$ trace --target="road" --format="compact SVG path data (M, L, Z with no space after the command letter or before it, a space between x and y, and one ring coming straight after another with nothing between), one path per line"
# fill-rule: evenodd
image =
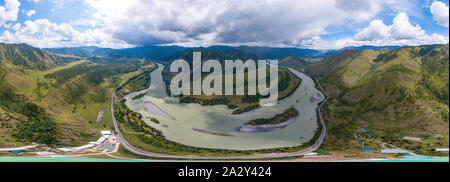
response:
M175 155L156 153L141 150L134 147L127 142L122 135L120 131L116 120L114 114L114 101L116 97L116 88L111 95L111 110L112 118L115 130L117 134L117 137L120 143L128 150L133 153L149 157L163 158L172 159L185 159L208 160L216 160L233 159L237 159L241 160L244 159L266 159L292 157L301 156L310 153L314 151L320 147L326 135L326 126L321 113L321 108L327 100L329 98L326 96L324 101L320 103L318 108L319 118L321 122L322 128L321 134L317 140L313 145L306 149L300 151L289 153L278 153L258 154L254 154L242 156L206 156L184 155ZM323 94L326 94L322 88L316 79L316 83ZM316 78L310 77L314 80Z
M0 151L5 151L20 150L26 150L32 148L34 148L38 146L38 144L34 144L34 145L19 147L11 148L0 148Z

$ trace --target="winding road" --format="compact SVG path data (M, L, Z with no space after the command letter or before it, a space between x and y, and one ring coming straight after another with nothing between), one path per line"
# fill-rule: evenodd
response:
M141 150L134 147L125 140L121 133L118 125L114 115L114 102L116 97L116 93L117 87L113 92L111 96L111 109L112 119L116 133L117 133L117 138L122 145L128 150L133 153L144 156L151 157L159 158L176 159L186 159L209 160L214 160L237 159L243 160L248 159L267 159L280 158L300 156L310 153L314 151L320 147L326 135L326 126L321 114L321 108L326 101L328 100L328 96L326 96L324 91L317 80L313 77L310 78L315 79L316 83L321 91L325 96L325 100L321 102L318 108L319 117L322 126L322 130L318 139L313 145L306 149L300 151L288 153L276 153L258 154L254 154L242 156L208 156L186 155L175 155L156 153Z

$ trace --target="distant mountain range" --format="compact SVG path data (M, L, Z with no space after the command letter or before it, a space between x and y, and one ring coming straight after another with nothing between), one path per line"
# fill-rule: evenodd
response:
M292 57L309 58L323 58L333 54L339 53L348 50L363 50L367 49L382 50L389 50L398 48L401 46L371 46L349 47L337 50L321 50L307 49L288 47L270 47L248 46L216 46L204 47L190 48L178 46L149 46L121 49L101 48L93 46L87 47L75 47L53 48L46 48L47 51L57 54L71 55L84 58L91 57L111 58L115 59L123 57L134 57L143 58L151 60L157 60L166 62L171 61L179 57L187 50L192 49L213 51L219 53L225 54L234 57L238 55L248 58L257 59L283 59L290 56Z

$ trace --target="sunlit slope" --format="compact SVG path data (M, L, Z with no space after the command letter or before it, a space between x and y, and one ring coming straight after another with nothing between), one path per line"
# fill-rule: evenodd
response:
M0 43L0 56L3 61L8 61L14 65L20 66L24 68L34 69L41 70L47 70L63 64L73 60L71 60L66 58L62 58L54 55L46 51L39 49L33 47L26 44L10 44Z
M308 62L303 59L297 57L289 56L279 61L279 65L282 66L284 66L294 68L301 71L305 68L308 63Z
M307 71L318 78L331 98L325 106L325 117L328 122L328 136L325 143L324 148L332 150L346 150L353 149L357 151L362 146L355 138L360 134L359 129L363 127L369 130L367 138L382 141L413 150L426 153L433 148L440 147L448 147L449 109L448 105L449 97L449 80L448 45L411 47L385 51L367 50L360 51L356 50L345 51L329 57L320 62L308 66ZM403 140L404 135L415 137L426 133L429 137L421 138L420 142L414 142ZM382 147L373 143L373 149Z
M19 50L24 46L30 48L30 52L34 54L43 53L44 57L39 59L24 53L23 59L29 61L24 64L15 63L10 56L1 55L0 70L0 96L2 100L0 120L0 138L0 143L16 144L20 141L27 142L36 141L39 136L33 137L11 137L20 133L45 133L45 130L32 130L33 127L25 129L27 131L17 131L19 123L29 123L34 118L25 116L28 110L27 105L22 103L28 103L45 109L40 110L51 118L47 121L56 125L55 139L52 143L58 145L79 145L96 139L99 135L99 130L112 128L109 100L112 89L130 77L142 72L139 68L148 62L137 59L130 59L126 61L116 61L112 62L106 61L69 60L61 58L42 50L25 45L6 44L9 50ZM104 111L102 119L96 122L100 110ZM58 57L51 61L51 57Z

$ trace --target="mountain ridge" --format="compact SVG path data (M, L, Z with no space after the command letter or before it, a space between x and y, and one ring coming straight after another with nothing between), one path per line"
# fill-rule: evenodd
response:
M120 53L129 57L130 56L152 60L158 60L166 62L171 60L178 55L182 54L185 51L191 49L199 49L212 51L225 54L231 54L234 52L239 52L240 54L244 54L254 59L283 59L290 56L294 57L311 58L322 58L348 50L363 50L367 49L382 50L389 50L399 48L405 46L369 46L349 47L338 49L321 50L292 47L276 47L254 46L231 46L215 45L204 47L197 47L167 46L161 46L154 45L150 46L146 46L120 49L102 48L91 46L73 47L51 48L47 48L44 50L59 54L66 54L84 57L100 56L107 57L109 52L110 57L120 57Z
M355 150L356 142L352 133L358 133L358 128L365 128L369 129L368 137L375 138L382 138L383 141L421 153L428 153L432 149L425 142L415 143L409 143L402 138L406 136L411 136L411 133L428 133L442 139L422 139L426 141L431 141L440 147L448 147L448 93L449 89L448 64L448 44L427 46L407 47L390 50L347 50L326 58L322 61L307 66L306 71L310 74L319 78L319 81L326 91L330 98L324 109L326 118L329 136L323 147L332 150Z

